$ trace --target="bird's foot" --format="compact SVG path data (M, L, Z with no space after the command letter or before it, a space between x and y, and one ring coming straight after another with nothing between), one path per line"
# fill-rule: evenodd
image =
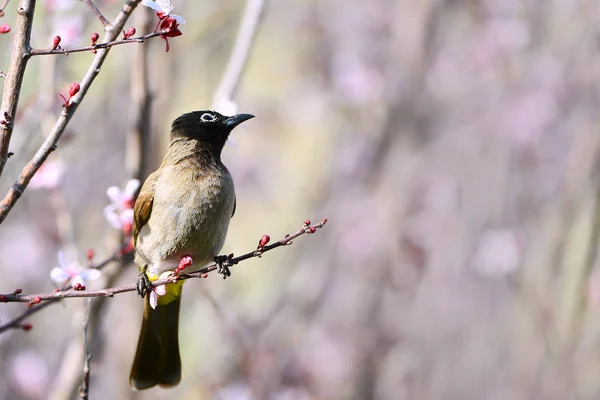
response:
M147 295L145 294L152 292L153 288L152 282L150 280L147 274L147 266L144 266L138 277L137 284L137 293L143 298Z
M213 261L217 264L217 272L225 279L231 275L230 267L234 265L233 261L232 263L233 254L228 255L221 255L214 257Z

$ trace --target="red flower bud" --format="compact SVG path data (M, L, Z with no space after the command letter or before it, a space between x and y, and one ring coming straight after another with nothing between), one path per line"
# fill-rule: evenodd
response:
M7 24L2 24L4 25L0 25L0 34L2 34L9 33L11 29L9 25Z
M263 247L267 244L268 244L270 240L270 236L268 235L263 235L260 240L258 246L258 248L262 248Z
M0 302L5 302L6 300L6 296L4 295L0 295Z
M93 44L95 44L99 38L99 34L95 32L91 36L91 40Z
M29 331L33 328L32 324L28 323L22 325L22 329L25 331Z
M133 26L126 30L128 31L123 31L123 39L128 39L134 35L135 35L136 31L136 30Z
M57 35L56 35L53 40L53 44L54 48L53 46L54 49L58 47L61 41L61 37Z
M41 298L38 296L37 296L30 302L33 304L39 304L41 302Z
M309 233L311 234L316 232L316 228L315 227L311 227L310 229L309 227L308 233Z
M326 218L322 220L320 224L322 225L322 226L326 224L328 220L327 218Z
M80 85L77 83L73 83L70 87L69 93L71 97L75 96L79 91L80 89Z
M55 293L57 293L61 291L57 288L56 288L52 291Z
M88 261L92 261L94 257L94 250L90 248L86 252L86 258Z
M201 278L205 279L209 276L207 275L209 274L205 273L201 275Z
M18 288L19 289L15 289L13 293L15 295L21 294L22 293L22 289Z
M311 223L312 222L308 219L304 221L304 225L310 225Z

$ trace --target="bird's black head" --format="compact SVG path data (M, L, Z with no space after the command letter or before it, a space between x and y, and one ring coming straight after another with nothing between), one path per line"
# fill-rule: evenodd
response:
M252 114L238 114L230 117L224 116L215 111L205 110L203 111L195 111L188 113L182 115L173 121L171 132L172 138L185 138L196 139L208 145L215 150L219 152L221 151L232 129L241 123L254 117Z

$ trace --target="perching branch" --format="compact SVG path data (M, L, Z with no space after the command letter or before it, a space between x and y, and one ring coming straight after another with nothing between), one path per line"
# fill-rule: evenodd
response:
M264 0L248 0L246 6L241 23L231 55L224 74L213 98L213 108L223 100L231 100L235 94L242 73L247 63L247 60L255 38L257 29L264 11Z
M71 289L53 293L29 295L24 295L13 293L0 295L0 302L26 302L32 304L38 304L43 301L49 301L68 298L112 297L116 294L134 291L137 291L137 283L133 283L126 285L94 291L78 291ZM260 246L255 250L249 252L237 257L229 258L228 265L232 266L250 258L259 257L263 254L276 248L292 244L292 240L305 234L310 234L314 233L325 225L327 218L315 225L304 224L297 232L269 245ZM163 279L152 282L152 287L169 284L182 280L194 278L206 278L207 274L220 268L216 263L214 263L195 272L189 273L183 273Z
M0 177L8 159L8 150L14 126L14 121L24 76L26 65L29 59L30 43L30 39L36 0L21 0L18 8L12 54L7 74L4 83L4 88L2 100L0 107Z
M99 73L108 53L110 48L99 49L80 84L80 90L69 103L69 107L65 107L56 122L54 127L34 156L23 169L19 177L0 203L0 224L2 223L12 208L21 196L32 178L52 151L56 149L59 140L67 125L85 96L94 80ZM20 13L20 17L17 23L17 38L20 31L24 38L22 42L16 40L15 49L8 74L9 78L5 81L5 87L2 110L9 110L10 122L2 126L0 130L0 174L8 157L8 147L12 130L12 117L16 111L16 101L8 98L12 94L18 98L22 78L25 66L23 59L29 57L29 33L31 29L31 18L34 11L27 8L27 12ZM113 23L113 30L108 30L102 42L108 43L116 40L128 19L140 0L129 0L123 7ZM22 0L22 4L30 6L35 5L35 0ZM11 90L11 83L13 87L18 80L18 86ZM5 107L5 102L15 109ZM20 79L15 79L15 75Z

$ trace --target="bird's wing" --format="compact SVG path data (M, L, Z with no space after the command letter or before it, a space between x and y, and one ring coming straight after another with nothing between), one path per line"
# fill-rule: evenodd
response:
M150 218L154 200L154 189L155 183L160 175L160 170L157 170L148 177L141 188L139 195L135 203L134 207L133 236L133 244L136 245L138 235L143 227L148 221Z

